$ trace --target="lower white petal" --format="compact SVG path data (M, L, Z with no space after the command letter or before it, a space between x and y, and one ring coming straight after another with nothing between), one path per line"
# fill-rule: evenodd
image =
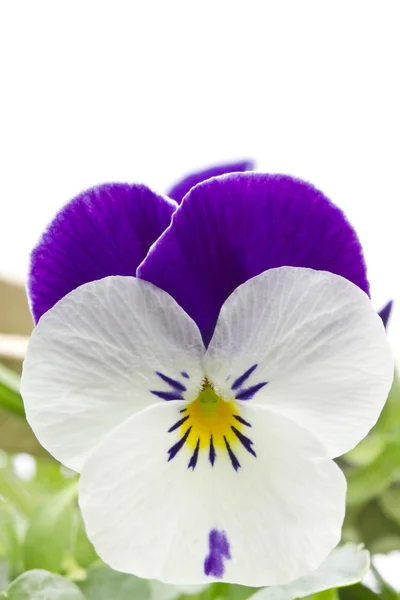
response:
M108 277L81 286L63 298L41 318L32 335L23 369L21 390L29 423L42 445L58 459L72 469L79 471L87 454L109 431L139 410L152 404L173 398L189 399L196 394L201 381L200 360L205 351L197 326L167 293L144 281L130 277Z
M284 584L315 569L339 542L344 511L346 483L343 474L333 461L327 459L320 443L308 432L290 420L265 408L247 405L240 408L240 420L236 427L251 445L232 435L230 439L230 456L226 447L216 445L214 459L211 464L209 448L201 445L193 465L197 434L189 441L197 426L189 418L179 429L173 426L182 416L181 403L171 403L149 407L121 425L102 441L85 463L80 480L80 504L89 537L101 558L115 569L147 578L155 578L168 583L189 584L209 582L215 579L255 586ZM177 452L170 452L177 445L192 424L192 432Z
M314 433L325 446L330 456L338 456L349 450L364 437L375 423L386 400L393 377L393 357L382 322L365 293L349 281L331 273L301 268L284 267L267 271L243 284L228 298L221 310L215 331L205 357L205 366L208 375L224 397L262 403L291 418Z

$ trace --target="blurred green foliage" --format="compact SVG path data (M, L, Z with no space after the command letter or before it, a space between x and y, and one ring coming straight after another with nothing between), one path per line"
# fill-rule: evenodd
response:
M352 545L338 550L329 563L310 576L287 586L257 590L241 586L219 583L193 588L184 588L141 579L116 572L101 562L86 535L77 503L77 476L54 460L38 443L25 419L17 375L0 364L0 597L12 600L175 600L246 600L288 600L306 597L316 600L372 600L379 598L386 600L400 600L400 596L375 572L379 592L374 592L359 582L367 570L368 554L353 546L363 544L373 554L400 550L400 381L397 375L380 419L365 440L338 461L348 480L347 512L343 530L343 542ZM29 455L32 474L19 474L14 455L22 452Z

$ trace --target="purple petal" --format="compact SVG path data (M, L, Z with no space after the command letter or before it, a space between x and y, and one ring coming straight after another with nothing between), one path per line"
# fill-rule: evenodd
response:
M168 197L173 199L180 204L182 200L192 187L212 177L218 176L230 173L248 171L253 170L255 166L253 160L245 160L232 163L227 163L206 168L188 175L183 179L177 182L167 193Z
M285 266L297 266L329 271L347 278L368 293L369 289L362 250L356 234L342 212L321 193L311 185L288 176L253 173L243 173L214 178L192 189L174 215L171 226L154 246L138 270L138 275L168 292L197 323L202 333L205 344L209 343L221 306L235 288L250 278L270 268Z
M155 194L145 186L115 183L107 184L87 190L68 203L55 217L32 252L28 285L32 312L36 322L48 310L66 294L85 283L112 275L126 275L135 276L137 267L145 257L149 249L169 224L176 205L173 201Z
M393 306L393 302L391 299L378 313L382 320L385 328L387 328L388 322L390 318Z

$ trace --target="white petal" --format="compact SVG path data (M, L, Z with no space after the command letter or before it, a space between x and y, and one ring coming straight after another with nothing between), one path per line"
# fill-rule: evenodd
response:
M141 409L162 400L150 390L174 394L174 390L157 372L178 381L187 390L175 394L190 399L196 395L201 381L200 361L204 348L197 326L168 294L148 283L131 277L109 277L83 285L67 295L42 317L32 335L24 365L21 390L28 420L41 444L59 460L71 468L79 471L87 454L110 430Z
M286 586L267 588L260 590L250 597L249 600L292 600L296 598L302 598L311 596L325 590L353 585L359 582L363 579L370 567L370 559L369 552L360 546L346 545L335 549L319 567L313 572L306 576L294 581Z
M375 312L366 294L347 280L331 273L300 268L285 267L265 272L242 285L228 298L221 311L214 335L205 358L205 368L209 377L226 397L239 396L238 392L251 388L258 384L265 384L253 397L252 401L263 404L291 418L317 435L324 444L330 456L339 456L353 447L364 437L375 423L386 400L393 377L393 359L381 319ZM235 388L235 381L254 367L244 384Z
M346 483L343 474L333 461L325 457L323 447L310 433L290 420L267 409L249 405L240 407L240 416L251 425L242 428L252 441L257 456L251 455L239 441L231 446L241 466L236 472L226 450L219 447L212 467L206 447L200 450L194 470L187 468L194 449L186 442L173 459L168 462L168 450L182 435L182 431L167 432L180 416L180 404L172 402L150 407L134 416L105 438L85 462L80 481L80 504L88 535L102 559L114 569L175 584L199 584L215 580L205 574L205 561L210 552L210 533L215 530L229 545L230 558L214 554L215 560L221 560L224 581L254 586L283 584L315 569L339 541L344 511Z

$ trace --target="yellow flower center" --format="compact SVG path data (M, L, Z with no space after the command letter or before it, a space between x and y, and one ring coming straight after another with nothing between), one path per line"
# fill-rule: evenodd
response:
M208 462L213 467L216 460L228 457L236 472L241 466L240 462L236 454L235 446L241 446L256 458L256 453L254 449L252 440L241 431L245 428L251 428L251 424L241 417L235 400L225 400L217 394L211 382L205 378L197 398L180 411L180 419L171 426L168 433L179 432L179 438L168 450L168 461L172 460L181 449L185 446L191 450L191 456L187 466L194 470L197 464L200 453L208 455Z
M195 449L199 440L199 449L208 448L210 443L211 437L215 448L226 448L226 440L233 445L239 441L231 427L233 426L239 431L244 427L236 418L239 414L234 401L226 401L216 393L211 383L205 378L201 391L195 401L189 404L184 414L188 419L181 425L181 431L183 436L190 426L191 430L187 440L190 446Z

